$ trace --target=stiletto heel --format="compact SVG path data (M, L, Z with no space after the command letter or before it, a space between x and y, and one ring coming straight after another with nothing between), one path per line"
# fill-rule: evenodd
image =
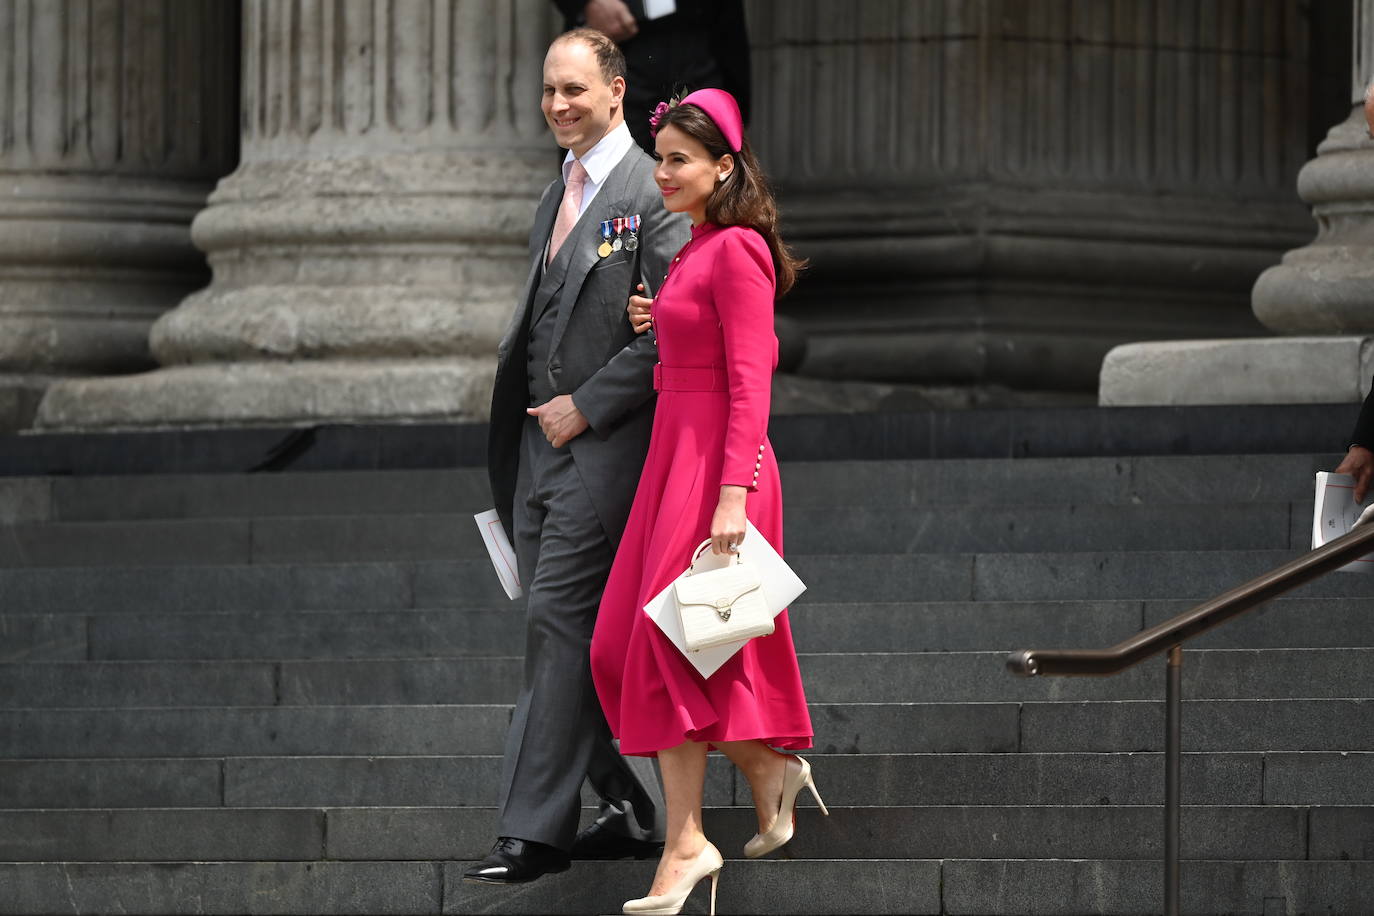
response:
M809 763L798 755L786 760L782 793L778 815L765 833L756 835L745 844L744 853L747 858L758 858L775 850L791 840L795 829L795 809L797 797L803 787L808 788L815 799L823 815L828 816L828 810L822 801L814 782Z
M829 812L808 772L806 785L821 811L824 816L828 816Z
M641 916L677 916L691 892L703 878L711 877L711 916L714 916L716 892L719 873L724 863L718 849L708 842L691 865L671 888L662 894L627 901L622 908L623 914L637 914Z

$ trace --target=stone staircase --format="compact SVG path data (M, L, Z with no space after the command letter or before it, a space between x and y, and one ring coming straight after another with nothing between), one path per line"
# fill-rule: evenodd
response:
M525 887L493 888L461 884L464 863L485 853L493 837L499 753L520 670L523 614L499 592L469 515L490 504L483 470L446 469L0 478L0 913L610 913L648 886L653 862L584 863ZM1333 466L1335 456L1284 455L792 462L784 465L789 557L811 588L791 613L817 734L812 760L831 818L804 800L789 858L745 862L738 851L754 829L747 788L714 759L707 780L708 831L727 856L718 905L726 913L1118 914L1158 912L1161 900L1163 659L1110 679L1014 679L1002 665L1011 648L1107 645L1290 558L1308 543L1312 471ZM1184 668L1183 902L1186 913L1374 913L1374 576L1335 574L1190 645ZM700 890L687 912L705 912Z

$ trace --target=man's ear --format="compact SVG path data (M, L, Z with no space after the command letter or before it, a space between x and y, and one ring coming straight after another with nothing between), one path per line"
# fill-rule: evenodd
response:
M612 97L612 105L613 109L617 106L623 104L626 87L626 82L624 78L618 76L613 78L610 85Z

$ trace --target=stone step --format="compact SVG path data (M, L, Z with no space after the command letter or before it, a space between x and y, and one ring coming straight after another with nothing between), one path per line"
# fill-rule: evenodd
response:
M510 704L483 705L385 706L312 706L44 709L0 709L0 758L63 758L218 757L237 755L406 755L501 754L510 719Z
M0 862L42 861L289 860L470 860L485 856L498 829L498 810L490 807L252 808L0 809ZM1157 859L1161 854L1163 827L1159 806L1014 806L831 807L828 818L812 807L799 808L796 835L786 850L792 859L873 859L954 857L1128 859ZM1374 809L1367 807L1185 806L1182 811L1182 854L1185 859L1267 859L1368 860L1374 856L1368 833L1374 825ZM746 806L705 808L705 831L727 856L737 857L758 826L754 809ZM582 819L595 817L595 808L586 808Z
M1135 551L918 555L789 555L789 561L809 588L804 599L818 602L1087 600L1208 599L1298 557L1305 551L1216 551ZM1333 572L1290 593L1306 597L1374 597L1374 576Z
M467 884L460 879L466 862L269 862L81 863L0 863L0 914L93 913L135 912L149 914L273 912L287 914L442 914L477 913L538 914L600 914L617 912L626 899L644 892L652 878L654 862L586 862L528 885L497 887ZM1064 916L1158 913L1163 865L1154 861L1034 859L728 860L720 875L717 910L721 913L801 914L983 914L987 916ZM1369 913L1374 906L1374 862L1200 860L1187 863L1181 873L1184 914ZM710 887L705 881L695 889L684 913L705 913Z
M237 474L202 474L51 478L50 483L50 510L44 521L119 521L141 519L264 518L280 516L305 516L464 513L479 512L493 505L489 481L485 467L466 468Z
M380 611L295 611L149 614L109 613L26 615L0 613L0 662L101 660L438 657L522 654L526 619L508 601L505 608ZM1069 601L941 602L822 604L802 599L791 611L792 630L798 646L848 652L1009 650L1028 647L1093 648L1114 644L1146 625L1153 625L1192 608L1194 601ZM1374 617L1365 598L1281 598L1188 643L1197 648L1297 648L1374 646Z
M1152 659L1110 678L1084 677L1017 678L1005 672L1005 653L960 652L860 654L802 654L800 668L812 702L894 702L916 698L945 702L1107 700L1162 700L1164 692L1165 658ZM1359 648L1258 650L1189 650L1184 652L1183 695L1190 699L1374 698L1374 673L1365 673L1364 665L1374 663L1374 650ZM863 679L854 677L855 670L863 670Z
M1334 469L1341 455L1280 455L1146 456L1142 457L891 461L784 462L780 468L786 509L810 506L955 506L1054 505L1210 504L1312 501L1315 471Z
M1305 751L1309 750L1374 751L1374 699L1280 700L1197 700L1182 703L1182 745L1192 751ZM1165 718L1164 704L1158 701L1072 702L1068 703L1028 703L1021 705L1019 750L1029 752L1058 751L1163 751Z
M498 756L273 757L0 760L0 808L29 807L54 808L233 807L483 806L493 804L501 765ZM1158 805L1163 792L1163 759L1160 753L1007 753L999 754L913 754L811 755L821 793L836 806L948 805ZM1195 805L1374 805L1374 752L1190 752L1183 756L1183 801ZM747 804L748 792L722 757L708 765L704 801L713 806Z
M519 657L444 658L250 661L35 662L0 664L0 708L48 707L504 704L518 694L522 665ZM1164 660L1146 662L1111 678L1017 678L1006 672L1004 652L802 653L799 661L809 700L818 703L968 702L1016 702L1060 700L1157 700L1163 696ZM1185 652L1184 693L1190 699L1374 698L1374 648L1332 648L1279 650L1192 650Z
M799 554L834 552L847 554L992 553L1092 550L1256 550L1302 548L1310 543L1311 507L1309 503L1246 503L1211 505L1163 505L937 506L914 509L885 507L799 507L788 511L784 539L789 551ZM396 561L432 561L485 558L485 549L470 514L371 515L24 524L0 528L0 568L192 565L256 565Z
M1311 501L1314 472L1333 468L1341 456L1335 454L1242 455L1063 458L783 462L781 468L786 506L958 506L1166 503L1178 504ZM243 518L300 515L343 515L467 513L490 507L491 497L485 468L468 468L239 474L194 474L0 479L0 525L21 521L113 521L141 519Z
M1084 913L1105 914L1161 913L1162 909L1163 864L1157 861L1017 860L982 859L944 862L941 873L943 910L931 912L1016 916L1032 913L1042 916L1079 916ZM1374 871L1363 862L1228 862L1212 860L1187 864L1180 869L1180 910L1186 914L1241 914L1265 916L1275 913L1323 913L1360 914L1374 912Z
M0 614L103 613L148 613L190 611L269 611L294 609L363 610L438 607L518 607L507 599L486 558L440 563L373 563L249 566L185 566L161 567L0 569L0 595L6 596Z
M468 559L448 562L90 568L0 569L0 593L7 597L1 612L37 615L60 613L162 613L176 611L373 610L449 607L519 607L506 599L486 559ZM801 603L871 603L925 601L1053 601L1072 600L1207 599L1292 559L1304 551L1278 550L1231 550L1046 553L810 555L789 551L789 561L809 588ZM1327 576L1292 592L1303 597L1374 597L1374 576L1342 573Z
M452 706L347 706L178 708L0 709L0 758L19 759L152 756L203 757L280 754L293 756L501 754L509 721L510 705ZM831 706L813 703L812 714L822 751L899 750L903 752L1009 752L1018 750L1018 707L1014 704L899 703Z
M169 757L501 754L509 721L509 704L429 706L307 706L192 708L0 709L0 759ZM959 753L1159 751L1163 745L1163 710L1160 701L1094 701L1051 703L812 703L810 708L818 753ZM1183 741L1189 751L1374 751L1374 700L1327 699L1323 700L1190 700L1184 702Z

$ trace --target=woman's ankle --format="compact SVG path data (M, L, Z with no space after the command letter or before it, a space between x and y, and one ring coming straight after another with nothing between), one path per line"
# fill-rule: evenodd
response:
M693 833L676 839L672 839L665 843L663 854L663 858L694 858L708 845L708 841L704 833Z

